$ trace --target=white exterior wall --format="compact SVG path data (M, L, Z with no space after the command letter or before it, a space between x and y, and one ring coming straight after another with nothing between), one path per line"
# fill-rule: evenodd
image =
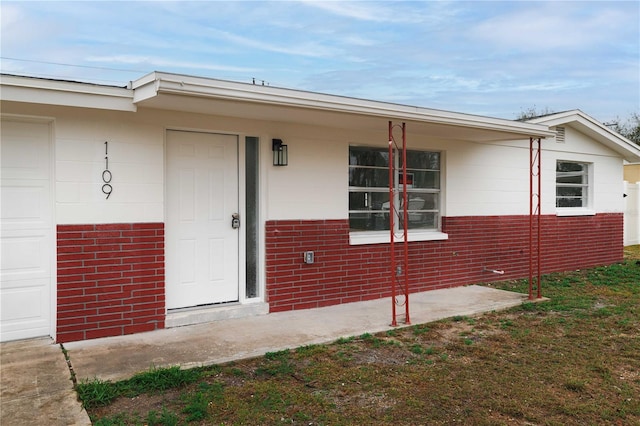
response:
M446 179L446 190L447 204L445 215L450 216L481 215L529 215L529 165L530 157L528 141L519 141L514 143L492 144L458 143L449 145ZM622 181L623 165L622 159L612 151L579 132L567 127L564 143L559 143L553 138L542 141L542 188L541 192L542 214L556 214L555 199L555 172L557 160L591 163L590 178L589 208L585 209L584 214L608 213L621 213L624 209Z
M555 169L557 160L562 160L591 163L589 180L590 179L589 210L593 213L622 213L624 209L623 186L623 161L621 157L603 145L587 137L583 134L567 126L565 130L565 142L556 142L555 138L543 142L543 180L543 214L549 214L555 212Z
M160 126L143 123L129 123L132 113L108 113L89 110L57 115L55 123L56 205L57 224L88 223L155 222L163 221L164 177L163 131ZM108 200L102 190L102 175L106 165L105 156L111 173L112 192ZM108 141L108 155L105 155L105 141Z
M8 104L3 113L53 117L55 153L55 178L56 224L67 224L146 222L164 222L164 178L165 157L164 142L166 129L204 131L239 135L242 155L244 136L258 136L261 144L261 202L263 219L335 219L348 217L348 149L350 136L330 129L250 120L234 119L194 114L149 110L132 113L31 105ZM272 163L271 138L279 138L289 145L289 167L274 167ZM105 141L108 141L109 168L113 177L111 183L113 190L108 200L102 190L102 174L105 168ZM240 157L240 176L244 174L244 161Z
M445 179L446 206L443 216L521 215L529 213L529 155L528 140L511 144L484 144L465 142L449 144L446 154L447 160Z
M268 219L338 219L347 217L348 203L348 175L347 171L348 147L343 143L338 142L306 139L292 140L283 139L289 144L289 167L274 167L270 164L266 164L269 179L266 196Z
M387 128L355 131L332 128L219 117L197 114L155 110L141 110L137 112L119 112L8 103L4 112L54 117L56 224L87 223L164 222L164 174L165 160L164 141L166 129L192 130L236 134L240 136L241 154L244 136L258 136L261 142L261 214L263 220L290 219L344 219L348 217L348 149L350 144L387 147ZM409 149L442 150L442 212L443 216L499 215L525 215L529 213L529 142L524 140L502 143L479 143L433 139L411 133L409 122L407 140ZM567 126L565 143L558 143L553 139L542 141L543 186L542 190L543 214L555 214L555 164L557 159L592 163L592 208L594 213L624 211L622 180L622 159L605 147ZM289 166L275 168L272 164L271 138L281 138L289 148ZM112 173L113 192L108 201L102 191L102 175L105 165L104 141L109 141L109 169ZM243 159L240 155L240 176L244 176Z

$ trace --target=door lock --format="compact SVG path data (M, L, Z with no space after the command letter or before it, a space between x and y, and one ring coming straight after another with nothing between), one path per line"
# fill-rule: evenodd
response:
M233 229L237 229L240 228L240 220L239 215L238 213L234 213L233 215L232 213L232 218L231 225Z

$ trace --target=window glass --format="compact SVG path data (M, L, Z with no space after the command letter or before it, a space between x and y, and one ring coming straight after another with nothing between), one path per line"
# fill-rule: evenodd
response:
M389 154L387 149L362 147L350 147L349 160L349 211L350 227L352 231L365 230L389 230L390 223L389 180ZM404 220L401 194L406 180L408 206L408 229L438 229L440 225L440 191L441 181L439 152L407 150L407 172L406 179L399 170L395 170L393 183L396 196L394 203L396 214L395 225L398 229L404 226ZM401 165L401 151L395 151L391 160Z
M407 150L407 169L426 169L439 170L440 164L440 152L435 152L419 151ZM402 166L402 158L400 155L399 159L400 166Z
M245 220L246 234L246 283L245 294L247 298L258 297L258 242L257 238L258 232L258 222L259 214L258 210L259 200L259 139L256 137L246 137L245 142L246 198L246 216Z
M408 179L407 185L413 188L417 188L440 189L440 171L420 171L413 169L407 169ZM402 185L402 177L400 177L400 182Z
M349 186L358 187L373 187L388 188L389 178L388 168L381 169L377 168L357 167L350 168L349 179Z
M388 167L388 149L381 149L358 147L350 147L349 165L365 166L384 167L384 168Z
M588 197L588 173L589 165L585 163L562 161L557 161L556 172L556 207L564 208L569 207L587 207Z
M372 210L379 211L383 211L385 206L388 211L389 192L352 191L354 192L350 192L349 201L349 210L355 210L368 211Z

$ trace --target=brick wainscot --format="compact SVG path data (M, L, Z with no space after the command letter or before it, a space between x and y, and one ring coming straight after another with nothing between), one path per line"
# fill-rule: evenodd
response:
M389 244L349 245L349 220L283 220L267 222L266 227L267 298L272 312L320 307L343 303L390 297ZM480 216L476 217L443 217L442 231L448 234L448 240L416 242L409 243L409 272L410 292L416 292L492 281L528 277L529 268L529 216ZM542 216L541 260L543 273L572 270L598 265L610 264L622 260L623 214L598 214L593 216L559 217L555 215ZM303 251L315 251L314 264L304 264ZM484 269L504 269L505 275L496 275Z
M165 315L164 225L160 223L136 223L132 224L57 225L57 342L64 342L135 333L163 328ZM272 312L319 307L390 296L389 265L389 244L349 245L349 220L286 220L266 222L266 298ZM409 272L410 292L416 292L528 276L529 216L484 216L480 217L444 217L442 229L450 238L440 241L411 242L409 246L410 268ZM542 272L546 273L614 263L622 260L623 214L599 214L593 216L561 217L547 215L542 217ZM304 264L302 253L309 250L315 251L315 263ZM506 274L498 276L484 269L503 269Z
M72 225L57 225L57 342L65 342L128 334L164 328L165 312L164 223L127 223L122 224Z

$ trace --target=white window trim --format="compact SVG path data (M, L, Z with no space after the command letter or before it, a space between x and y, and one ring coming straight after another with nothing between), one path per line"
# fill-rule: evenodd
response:
M556 208L556 216L562 217L573 216L592 216L596 215L595 210L589 208L579 207L566 207L562 208Z
M555 207L556 211L556 216L560 217L577 216L593 216L597 214L594 208L594 163L586 161L566 160L557 159L556 161L558 161L587 164L587 206L579 207ZM554 181L554 194L557 186Z
M421 229L407 230L407 242L426 241L433 241L448 240L448 234L441 231L442 224L442 220L444 216L444 206L445 186L446 182L443 181L445 163L444 158L446 152L438 150L425 150L427 151L438 152L440 156L440 188L437 192L439 196L439 202L440 208L438 212L438 218L439 224L437 229L419 230ZM386 244L390 244L391 239L389 230L380 230L376 231L349 231L349 245ZM403 242L404 240L402 229L398 229L395 234L394 242ZM361 145L352 145L356 147Z
M349 233L349 245L389 244L391 239L389 231L353 231ZM430 241L447 240L449 235L437 230L412 230L407 233L407 239L409 242L422 241ZM394 237L395 242L400 242L404 241L404 237L402 233L396 233Z

